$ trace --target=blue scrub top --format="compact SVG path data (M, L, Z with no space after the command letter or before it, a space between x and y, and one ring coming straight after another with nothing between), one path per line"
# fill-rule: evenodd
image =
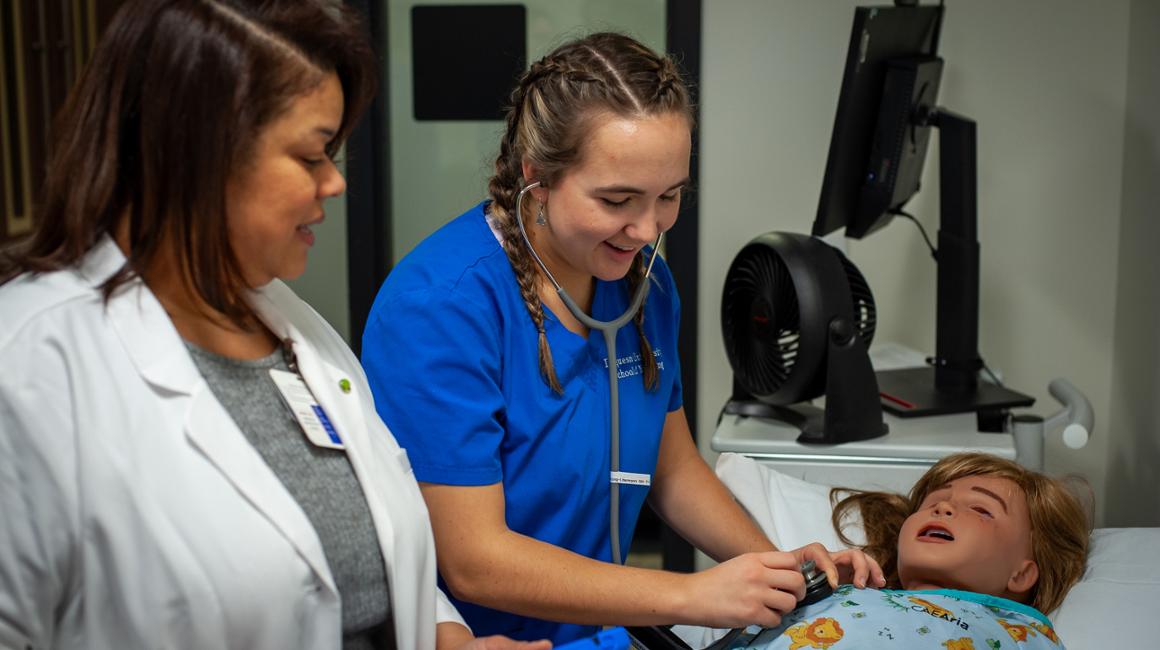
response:
M586 339L566 329L545 305L545 328L563 395L554 394L540 376L537 332L519 292L514 270L487 221L485 201L446 225L423 242L395 267L377 295L363 337L362 359L380 415L408 453L418 481L473 487L503 482L507 525L511 530L598 560L611 561L609 526L610 490L610 414L607 356L602 334L595 330ZM622 471L654 475L665 416L682 405L677 343L679 302L668 266L658 257L645 310L644 327L658 363L659 383L653 392L644 389L640 367L640 349L636 327L631 323L617 333ZM596 633L596 627L559 624L501 612L452 599L476 635L504 634L517 639L548 638L558 644ZM627 281L597 282L592 308L595 319L610 320L620 315L629 303ZM622 552L627 552L648 487L620 485L620 536Z

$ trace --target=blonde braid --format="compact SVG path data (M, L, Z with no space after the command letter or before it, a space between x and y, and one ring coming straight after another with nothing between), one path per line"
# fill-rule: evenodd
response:
M646 389L650 391L655 390L658 384L658 366L650 343L644 331L643 325L647 300L647 295L634 320L640 343L642 378ZM630 300L641 283L644 279L645 271L644 251L643 250L634 258L627 276Z
M541 374L555 393L563 392L557 377L544 328L544 307L538 291L540 270L527 250L514 217L518 194L526 182L539 181L546 189L580 159L585 136L590 133L592 121L607 113L631 117L675 112L687 116L692 127L692 113L686 88L674 63L629 37L613 33L597 33L561 46L529 67L511 94L505 132L495 164L495 174L489 181L493 217L504 242L503 246L517 278L522 298L538 333ZM641 343L643 383L652 391L658 384L657 364L643 329L643 309L635 319ZM643 279L644 263L638 256L627 277L631 293ZM523 179L524 159L535 165L538 178Z
M534 65L535 75L531 69L512 93L512 107L507 114L505 135L501 142L500 152L495 161L496 174L489 180L489 193L493 199L492 213L503 240L502 246L515 273L521 297L538 334L539 365L541 374L553 392L562 395L563 389L555 372L553 360L544 325L545 315L537 281L540 272L523 244L519 226L516 222L515 204L522 188L522 157L519 153L518 136L523 106L527 99L528 91L542 75Z
M540 272L523 243L514 212L496 219L503 241L503 248L515 272L521 296L538 333L539 363L541 375L555 394L563 394L563 389L555 372L553 360L544 325L545 315L542 301L538 291L538 279Z
M658 63L657 74L659 81L649 104L658 105L666 105L665 98L672 93L678 96L672 101L676 103L687 102L687 91L678 69L672 60L666 57Z

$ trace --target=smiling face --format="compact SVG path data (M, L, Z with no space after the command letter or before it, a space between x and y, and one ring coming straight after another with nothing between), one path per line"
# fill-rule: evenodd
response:
M1024 492L1012 480L992 476L968 476L950 482L929 492L917 511L908 517L902 527L898 542L898 572L900 581L904 589L955 588L1025 601L1038 578L1038 568L1033 558L1029 512Z
M582 146L580 162L567 170L547 188L533 190L536 201L546 202L547 227L529 226L529 235L550 270L567 289L589 286L592 277L610 281L624 277L641 248L675 224L680 203L681 188L689 182L689 164L691 141L688 119L679 112L631 118L610 116L595 121ZM533 165L525 164L524 175L530 181L540 180Z
M315 88L294 100L285 112L266 127L256 140L253 153L240 172L227 186L227 205L230 242L247 285L258 288L276 278L293 279L305 270L307 252L315 240L309 227L324 220L323 201L345 191L345 181L327 154L327 147L339 129L344 109L342 88L337 76L331 73Z

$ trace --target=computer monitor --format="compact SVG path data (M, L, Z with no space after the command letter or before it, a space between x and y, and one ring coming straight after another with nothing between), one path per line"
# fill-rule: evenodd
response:
M976 122L936 105L943 61L935 56L944 11L942 6L917 6L915 0L898 0L893 7L857 7L813 236L823 236L844 227L846 236L859 239L886 224L918 190L931 127L940 129L939 177L940 195L937 259L936 349L927 367L876 372L883 407L897 416L908 417L977 411L981 421L1014 406L1030 406L1034 399L1005 387L977 382L982 361L977 349L978 332L980 247L977 240L976 189Z
M944 11L942 6L889 6L856 8L817 217L813 226L813 235L822 236L844 227L846 236L858 239L886 225L892 217L891 211L901 208L918 189L931 126L915 117L934 108L943 64L935 55Z

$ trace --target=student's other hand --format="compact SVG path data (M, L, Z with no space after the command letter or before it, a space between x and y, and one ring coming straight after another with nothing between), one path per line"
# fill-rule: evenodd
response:
M839 584L851 583L860 588L868 586L885 587L884 574L876 561L861 550L853 549L831 552L819 543L815 542L791 551L802 565L808 560L813 560L818 568L825 572L831 586L836 588Z
M793 609L805 593L805 581L798 568L799 563L793 554L779 551L745 553L702 572L689 576L689 588L685 598L689 608L687 619L690 623L721 628L743 627L754 624L772 628L780 624L782 616Z
M525 642L513 640L507 637L498 635L474 639L460 647L459 650L549 650L552 646L551 641L543 640Z

